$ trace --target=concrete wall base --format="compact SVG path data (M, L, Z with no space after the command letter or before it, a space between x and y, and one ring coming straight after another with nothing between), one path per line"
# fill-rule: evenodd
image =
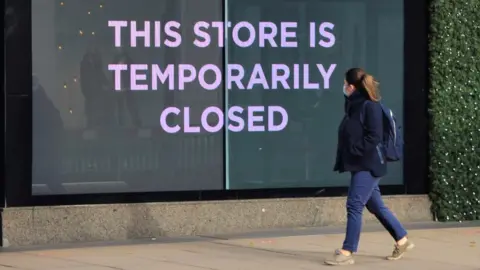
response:
M77 242L111 241L168 236L210 235L245 232L264 229L277 228L341 225L346 223L345 198L303 198L299 199L272 199L256 200L159 203L122 204L11 208L4 209L2 215L3 240L12 247L20 246L43 245ZM431 203L426 195L385 196L385 202L402 222L424 222L433 220L430 209ZM376 219L368 213L364 216L365 222L371 222Z

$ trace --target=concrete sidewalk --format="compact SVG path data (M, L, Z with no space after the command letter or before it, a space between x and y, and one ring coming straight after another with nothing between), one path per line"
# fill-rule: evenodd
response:
M210 270L292 270L329 269L323 263L324 258L330 256L335 248L339 247L343 239L343 234L327 234L307 235L299 233L292 236L243 238L220 238L206 237L184 238L175 240L153 239L151 241L133 242L123 245L94 245L69 248L18 250L7 250L0 252L0 270L54 270L58 269L87 270L197 270L205 269ZM468 228L410 230L410 237L418 246L402 260L394 262L384 260L384 257L392 252L393 244L388 234L383 231L363 233L359 252L356 257L356 265L345 267L355 269L395 269L480 270L480 227ZM310 229L296 229L300 231Z

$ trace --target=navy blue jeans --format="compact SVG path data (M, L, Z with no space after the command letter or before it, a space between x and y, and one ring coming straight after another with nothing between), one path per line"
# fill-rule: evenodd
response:
M353 252L357 252L362 226L362 215L365 207L374 215L387 230L396 242L408 234L399 221L385 205L381 197L379 186L379 182L380 178L374 178L369 171L361 171L359 172L352 172L351 183L349 189L347 201L347 222L346 237L342 249Z

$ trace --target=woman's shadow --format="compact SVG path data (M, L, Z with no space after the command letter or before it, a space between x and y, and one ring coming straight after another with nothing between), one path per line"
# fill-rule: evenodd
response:
M327 259L333 258L334 253L333 249L331 252L325 251L312 251L284 249L278 249L258 248L264 250L289 254L300 260L305 261L309 261L317 263L322 263ZM379 260L385 260L385 256L365 254L355 254L355 258L356 262L361 262L362 265L365 265L378 263Z

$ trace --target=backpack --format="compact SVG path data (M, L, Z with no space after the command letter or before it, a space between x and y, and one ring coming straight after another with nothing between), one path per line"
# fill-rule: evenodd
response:
M401 130L401 126L397 124L396 119L392 111L384 105L380 103L382 109L383 117L383 145L385 157L388 162L392 162L399 161L403 156L403 147L404 143ZM361 117L362 125L364 121L364 115L365 107L368 101L363 103Z

